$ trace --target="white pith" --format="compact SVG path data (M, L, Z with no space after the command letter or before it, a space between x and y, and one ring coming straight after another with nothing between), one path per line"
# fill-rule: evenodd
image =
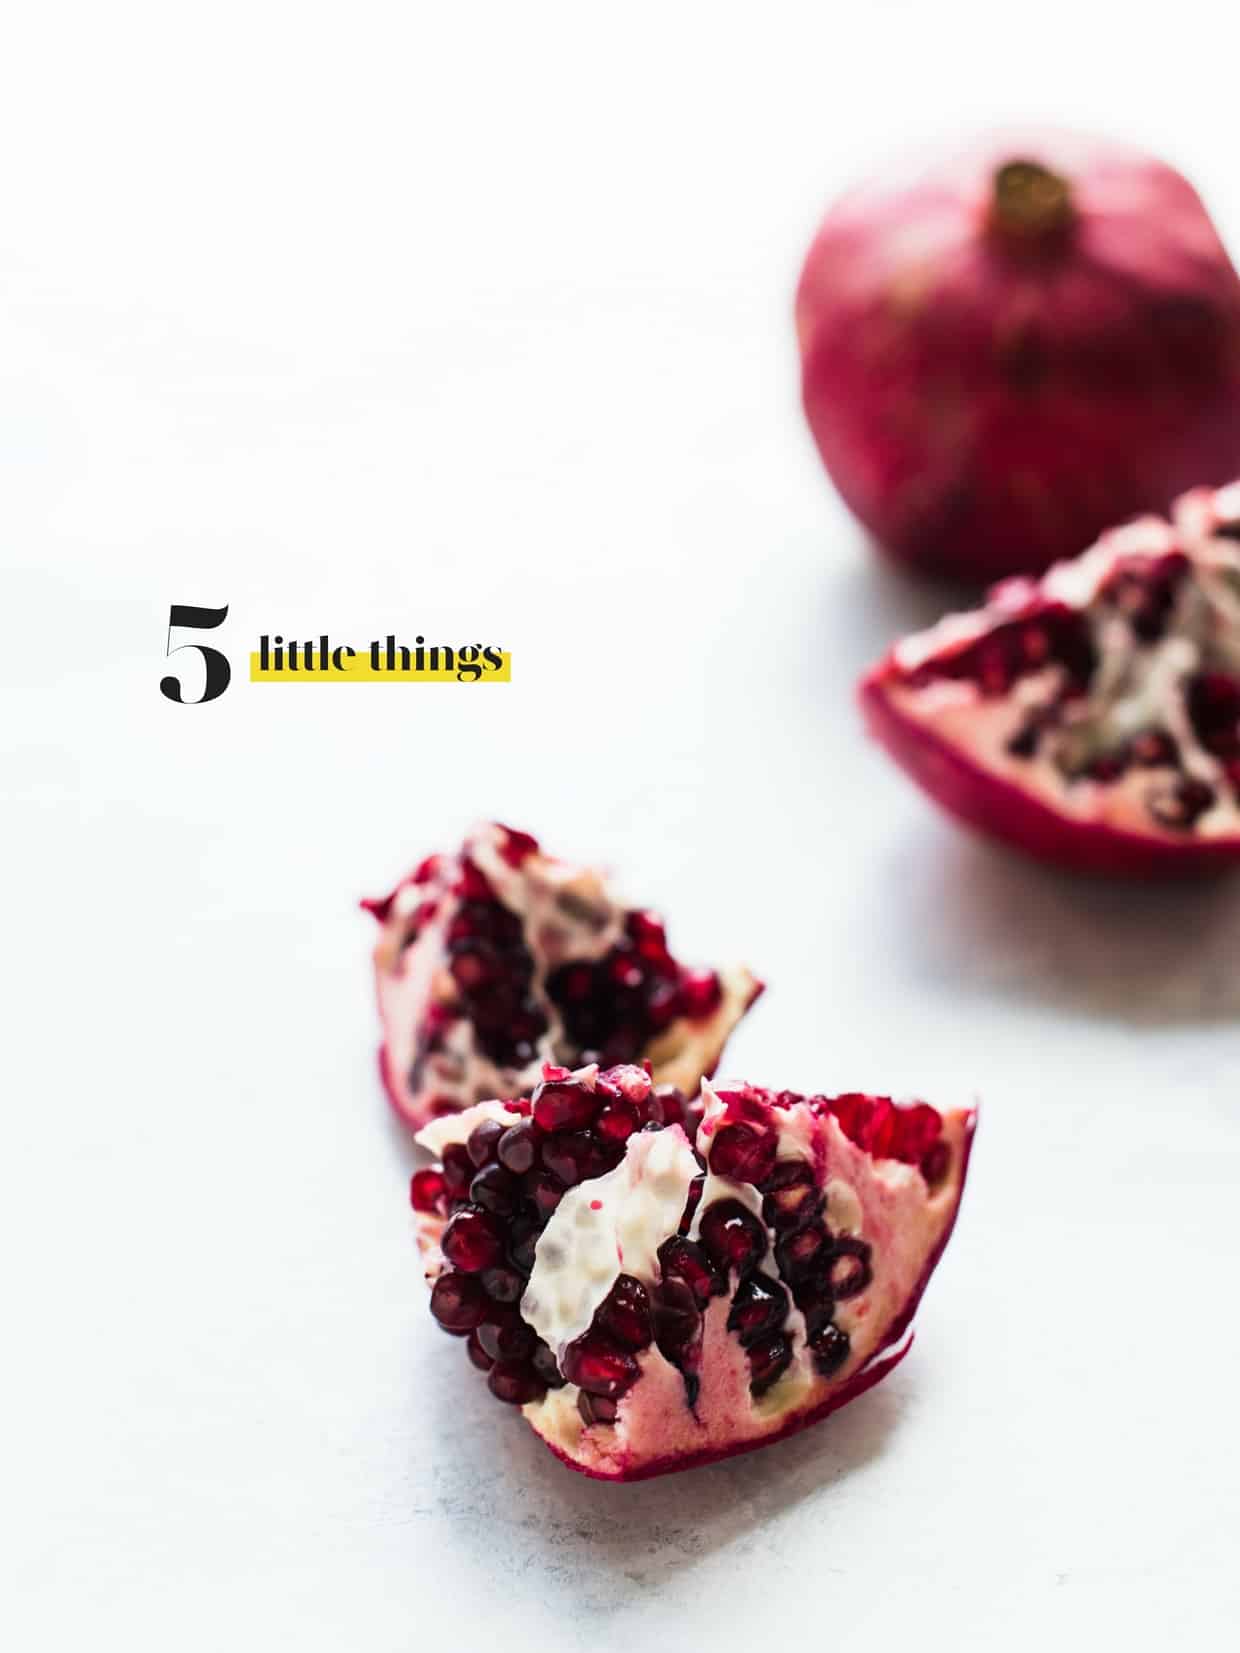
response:
M658 1246L677 1231L698 1166L688 1140L678 1126L653 1133L636 1133L628 1139L624 1157L612 1171L568 1190L537 1240L534 1267L521 1302L521 1314L560 1359L567 1344L584 1334L622 1272L652 1288L659 1280Z
M503 829L490 823L472 831L462 848L488 880L499 902L522 919L533 966L531 992L548 1024L526 1065L503 1068L485 1055L466 1016L459 1016L441 1035L443 1048L427 1055L416 1095L408 1082L417 1051L419 1010L432 1001L453 1009L461 1001L448 965L445 937L450 915L459 903L452 887L459 876L459 858L446 856L427 883L402 885L395 894L374 953L389 1079L407 1112L417 1116L433 1103L437 1112L468 1107L490 1096L527 1094L539 1080L544 1063L557 1063L566 1050L562 1018L544 991L548 976L567 960L589 963L603 957L622 938L628 906L620 900L601 873L534 852L514 868L502 857ZM709 1016L698 1019L679 1018L658 1034L643 1054L652 1063L654 1082L676 1085L689 1096L696 1093L702 1074L712 1070L728 1037L753 999L758 984L747 969L736 967L720 971L721 1002ZM427 902L436 902L438 911L411 942L407 940L414 913Z
M1059 724L1046 729L1031 756L1018 756L1007 749L1035 713L1054 704L1066 682L1065 669L1055 664L1018 678L1002 697L988 697L971 681L942 678L921 686L893 681L886 691L896 708L988 772L1068 818L1170 842L1184 842L1185 830L1159 821L1150 811L1151 800L1168 793L1182 774L1211 786L1215 801L1191 828L1194 838L1231 838L1240 834L1240 800L1217 759L1201 745L1187 712L1186 685L1203 669L1240 675L1240 544L1209 537L1210 516L1205 503L1190 495L1184 516L1201 530L1194 535L1150 517L1115 530L1078 559L1052 568L1040 583L1044 596L1087 614L1099 663L1086 696L1065 702ZM1180 549L1191 559L1163 638L1144 643L1112 607L1099 601L1099 590L1118 564L1131 557L1159 557ZM896 667L911 673L940 654L976 639L1022 610L1022 583L1015 581L1009 610L1001 599L985 612L948 616L936 626L896 645ZM1131 737L1156 728L1171 734L1179 750L1179 763L1128 767L1120 777L1104 781L1078 774L1091 761L1119 751ZM1210 496L1212 511L1221 496Z

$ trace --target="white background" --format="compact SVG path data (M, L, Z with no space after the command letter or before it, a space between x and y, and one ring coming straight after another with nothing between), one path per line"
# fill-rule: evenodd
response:
M956 1648L1233 1646L1237 1599L1236 1210L1240 890L1106 890L1020 865L957 834L864 742L850 695L860 668L950 599L877 566L822 475L800 417L790 298L802 250L830 194L894 144L1025 114L1144 140L1188 169L1238 249L1236 25L1221 6L745 6L76 5L52 2L9 13L0 60L0 518L3 563L5 1106L3 1185L6 1642L16 1649L551 1647ZM810 1434L733 1463L632 1488L593 1484L562 1469L429 1322L406 1219L409 1150L375 1083L367 921L353 906L483 813L535 830L552 849L616 864L635 897L673 910L672 939L689 957L747 959L771 984L727 1065L769 1084L983 1099L973 1181L911 1357L886 1385ZM259 632L359 642L388 631L504 644L516 657L511 688L280 688L245 682L244 658ZM177 708L158 694L169 603L228 604L234 685L215 705Z

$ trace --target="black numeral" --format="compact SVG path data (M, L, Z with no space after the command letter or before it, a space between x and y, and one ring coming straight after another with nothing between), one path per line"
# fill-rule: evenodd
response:
M205 686L199 701L185 701L179 679L170 675L160 681L161 694L177 704L203 704L221 696L230 683L231 670L228 658L217 649L202 644L188 643L172 646L171 634L174 627L209 630L220 626L228 616L228 605L218 609L176 604L170 606L166 656L192 648L201 655L205 666Z

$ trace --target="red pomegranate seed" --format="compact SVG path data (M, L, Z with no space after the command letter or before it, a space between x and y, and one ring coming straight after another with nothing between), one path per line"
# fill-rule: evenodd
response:
M758 1184L765 1182L773 1171L778 1144L777 1132L769 1128L759 1130L745 1123L727 1123L717 1130L710 1144L709 1157L711 1170L718 1176Z
M507 1129L501 1121L490 1119L485 1119L475 1126L467 1139L466 1148L472 1164L477 1167L482 1167L495 1158L497 1145Z
M415 1172L411 1180L410 1196L413 1209L422 1213L445 1215L448 1201L448 1189L441 1167L430 1167Z
M454 1267L466 1273L477 1273L500 1261L503 1248L499 1229L493 1217L479 1208L467 1206L457 1211L448 1222L440 1242L443 1255Z
M590 1393L614 1399L624 1393L638 1378L640 1370L632 1354L616 1341L597 1331L589 1331L569 1345L563 1357L562 1370L567 1379Z
M442 1328L458 1336L470 1331L480 1324L488 1306L481 1284L469 1275L451 1272L439 1274L432 1288L430 1302L431 1313Z
M693 1291L684 1280L669 1276L656 1289L653 1305L653 1325L655 1340L661 1353L674 1364L682 1365L699 1337L701 1325L701 1318Z
M673 1278L684 1282L691 1291L697 1307L704 1308L712 1296L722 1295L726 1288L709 1261L705 1252L697 1243L676 1235L663 1243L657 1252L665 1282Z
M458 887L459 892L466 902L491 903L495 901L494 893L489 882L473 861L467 857L461 859L461 871Z
M737 1334L743 1345L783 1328L788 1309L788 1295L784 1287L769 1277L756 1272L740 1286L733 1299L727 1322L727 1329Z
M596 1424L611 1424L615 1422L618 1412L617 1401L594 1395L582 1389L578 1398L578 1411L587 1427Z
M764 1196L763 1215L769 1225L780 1231L794 1229L807 1223L822 1207L823 1197L815 1183L811 1167L804 1160L784 1160L777 1163L772 1175L763 1185Z
M522 1360L531 1354L537 1339L533 1329L524 1322L517 1311L511 1308L490 1308L476 1330L476 1336L483 1350L495 1360Z
M682 1013L693 1020L700 1020L714 1013L722 1001L722 988L717 974L712 971L689 971L682 976L680 984L680 994Z
M592 1137L583 1133L557 1135L547 1139L542 1146L542 1158L544 1166L567 1187L603 1174L610 1166L603 1147Z
M518 1180L508 1171L498 1164L490 1164L481 1169L471 1182L468 1196L470 1201L499 1216L511 1215L519 1196L520 1186Z
M810 1345L815 1357L815 1365L820 1375L827 1377L834 1375L846 1361L850 1352L850 1340L847 1333L831 1323L812 1339Z
M542 1130L549 1132L583 1129L591 1124L598 1113L601 1099L583 1085L567 1083L544 1083L538 1086L533 1095L533 1117Z
M645 1286L633 1276L622 1274L617 1279L607 1297L596 1312L595 1325L629 1349L639 1350L648 1346L652 1339L651 1305Z
M756 1398L770 1389L788 1367L792 1358L792 1346L783 1332L775 1332L757 1340L749 1346L747 1353L751 1374L750 1391Z
M488 1372L494 1363L493 1357L484 1350L479 1341L478 1331L474 1330L469 1335L466 1346L469 1359L478 1369L484 1372Z
M512 1304L519 1300L524 1290L525 1282L524 1277L515 1269L503 1265L499 1265L483 1271L480 1277L483 1288L493 1303Z
M840 1236L832 1243L827 1264L827 1281L834 1298L841 1300L857 1295L869 1285L873 1277L871 1263L871 1246L856 1237Z
M529 1363L522 1361L499 1361L492 1368L488 1376L488 1386L495 1397L509 1404L522 1405L542 1398L546 1387Z
M562 1388L566 1381L560 1372L551 1349L542 1340L538 1340L530 1357L531 1363L536 1373L549 1388Z
M443 1152L443 1173L448 1190L453 1198L463 1198L473 1177L476 1168L464 1144L455 1143L447 1145Z
M534 1206L543 1222L549 1219L558 1206L565 1191L564 1184L549 1171L541 1170L530 1173L523 1181L523 1191L525 1196Z
M623 1142L638 1129L642 1122L638 1109L630 1102L618 1099L604 1108L597 1118L595 1128L600 1135L616 1142Z
M511 1126L503 1132L497 1143L498 1162L515 1175L523 1175L531 1169L537 1156L537 1137L533 1123L524 1122Z
M498 848L498 852L508 865L517 868L531 855L537 853L539 849L538 841L531 835L515 829L500 826L503 838Z
M814 1222L801 1229L781 1235L775 1248L779 1270L784 1279L793 1282L808 1278L821 1264L825 1265L829 1254L829 1236L823 1223Z
M700 1220L699 1231L702 1242L710 1256L720 1268L733 1269L743 1273L760 1262L767 1249L767 1236L764 1226L739 1200L718 1200L707 1208Z

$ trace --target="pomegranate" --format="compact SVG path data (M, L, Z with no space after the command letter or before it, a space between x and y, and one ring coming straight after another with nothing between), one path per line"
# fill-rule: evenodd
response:
M830 210L807 256L795 303L806 413L826 468L852 511L894 556L929 570L982 582L1015 572L1038 572L1087 545L1109 525L1141 512L1166 510L1174 495L1200 482L1219 484L1240 471L1240 280L1196 192L1180 174L1154 158L1114 144L1054 132L991 137L918 170L853 191Z
M1200 489L1177 504L1177 527L1151 516L1112 531L1081 557L1056 566L1040 579L1014 577L995 586L980 611L948 617L927 632L904 639L862 680L861 699L872 732L930 796L964 822L1042 859L1087 871L1136 876L1210 871L1240 864L1240 483L1217 493Z
M623 906L601 873L552 859L530 835L490 823L474 829L456 855L430 855L385 898L362 903L382 925L374 956L383 1036L380 1062L385 1088L398 1113L415 1125L490 1097L529 1094L545 1064L650 1062L656 1081L695 1097L703 1074L712 1073L728 1036L763 988L743 967L721 971L689 969L672 957L661 920L649 911ZM602 1133L622 1142L632 1128L622 1099L603 1122Z
M702 1086L702 1106L673 1118L644 1067L567 1069L548 1064L531 1098L486 1102L428 1123L416 1140L437 1158L412 1179L415 1224L437 1324L465 1344L496 1398L522 1407L526 1420L566 1465L600 1479L633 1480L688 1467L769 1443L811 1424L880 1380L908 1352L912 1316L956 1220L974 1127L973 1110L946 1111L862 1094L805 1097L743 1085ZM623 1138L602 1123L618 1109L635 1123ZM497 1183L507 1191L501 1208L491 1198Z

